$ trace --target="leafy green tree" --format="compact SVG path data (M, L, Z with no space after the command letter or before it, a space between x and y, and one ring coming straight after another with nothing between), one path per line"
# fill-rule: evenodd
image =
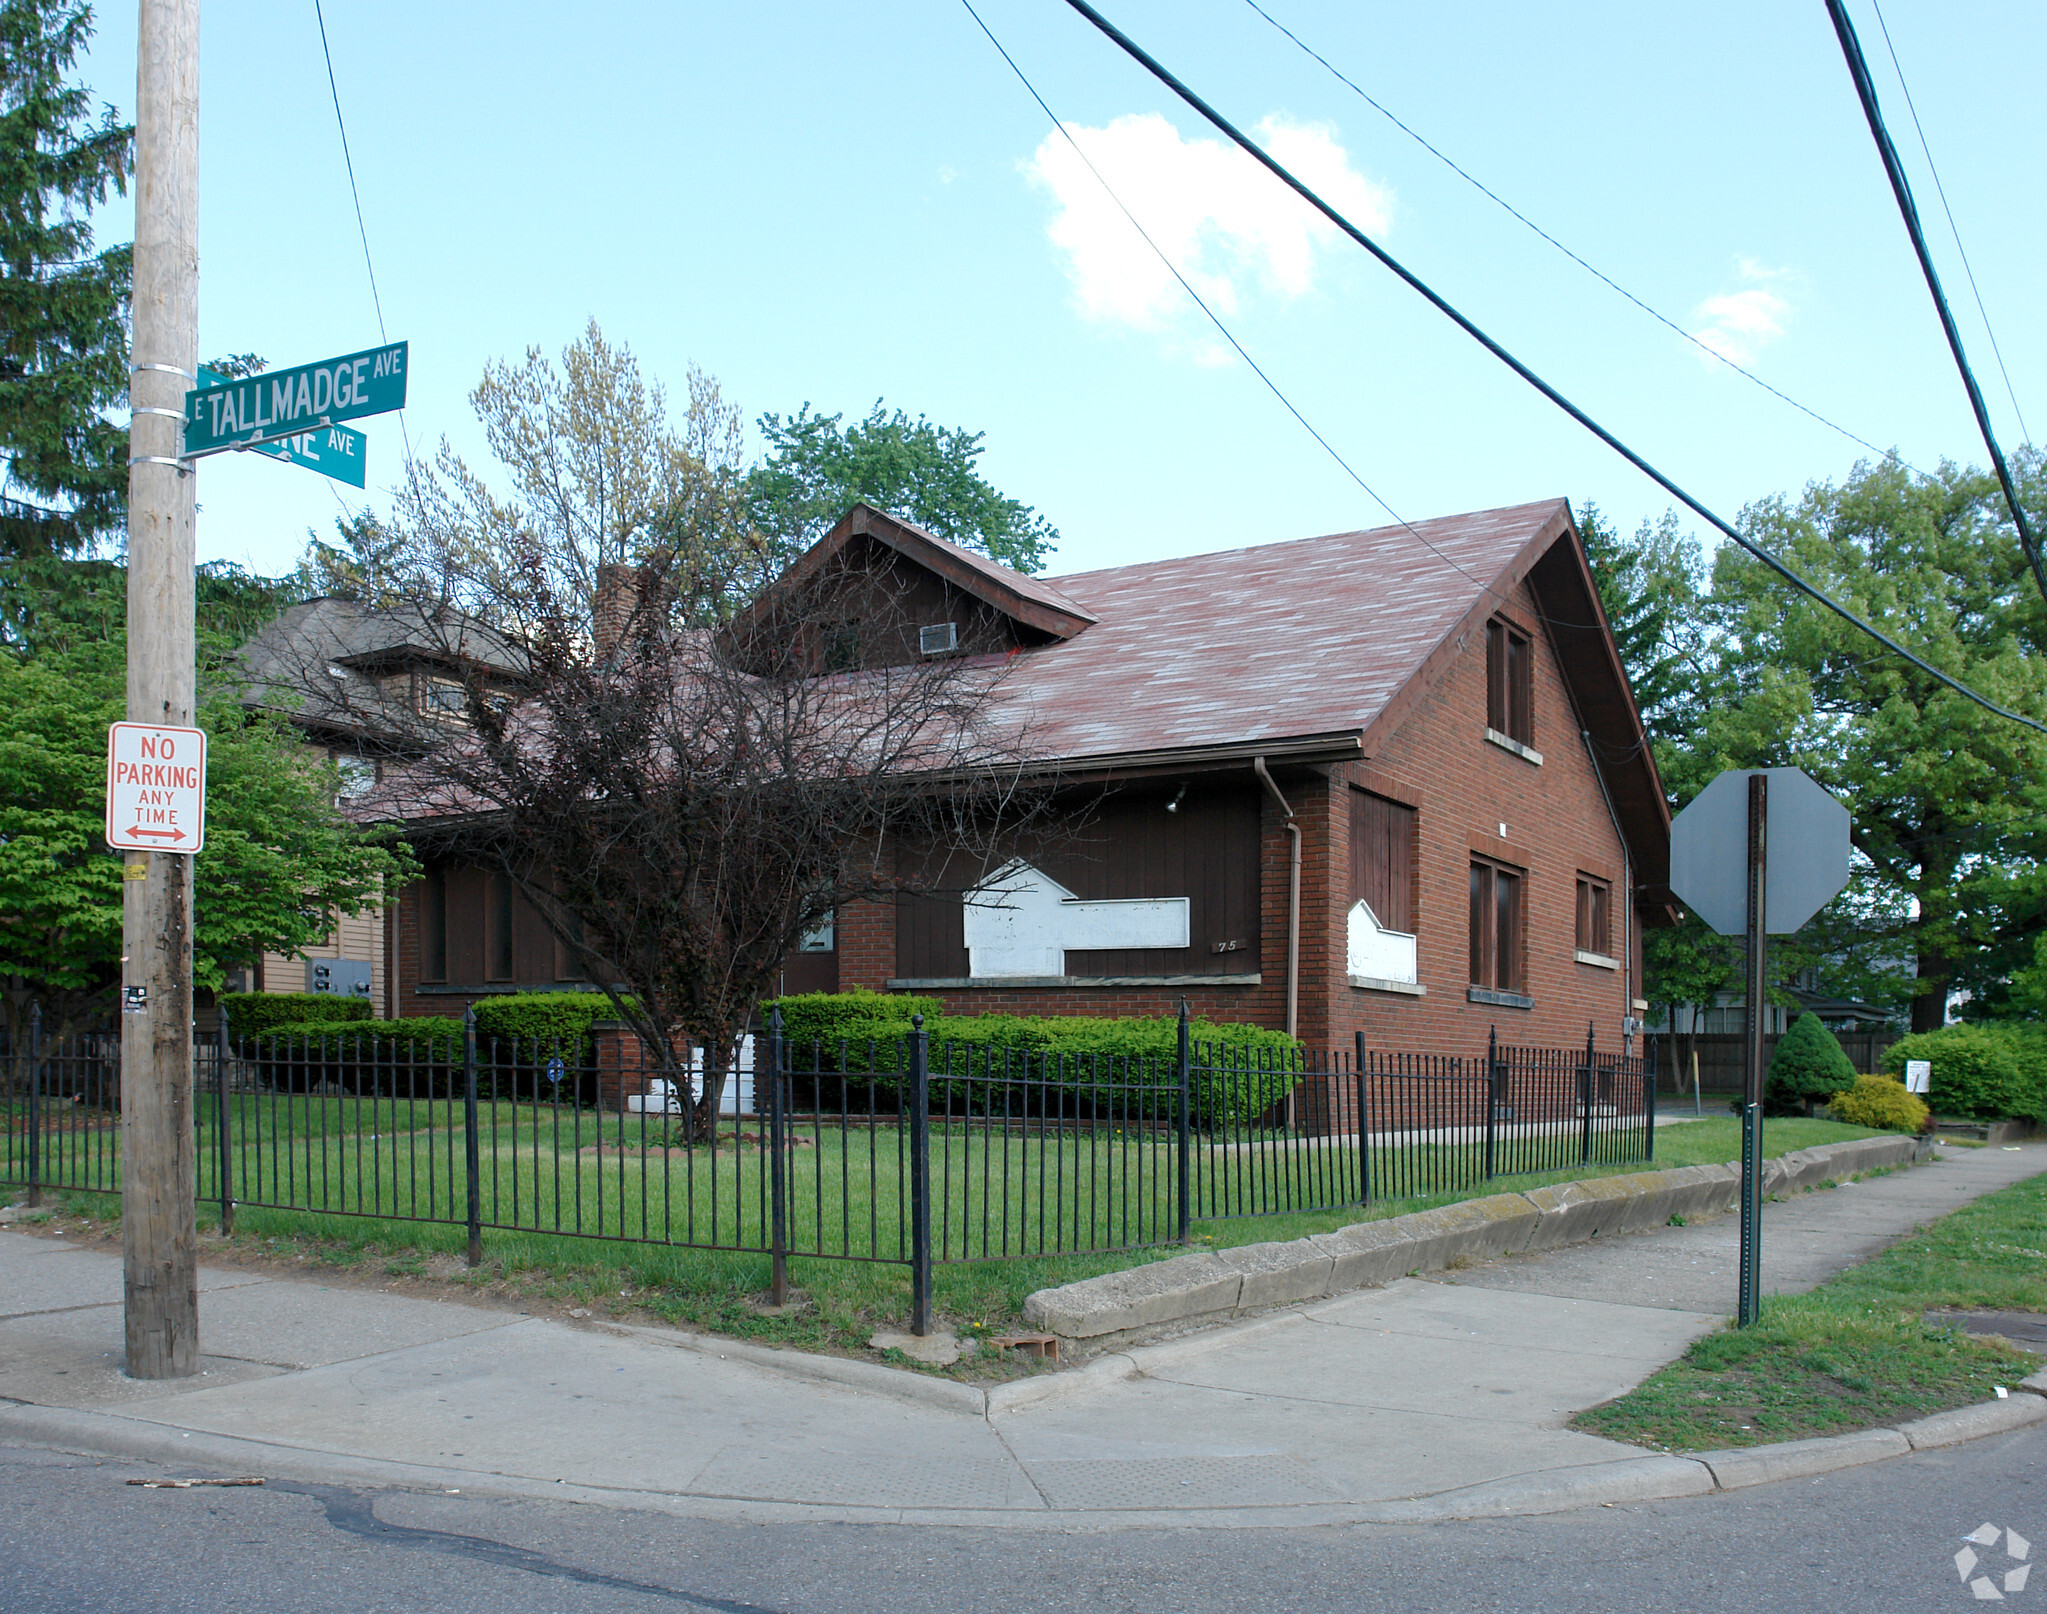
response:
M1692 735L1693 767L1706 778L1723 766L1798 765L1849 804L1855 869L1850 888L1799 939L1813 955L1830 960L1834 989L1909 1006L1915 1031L1938 1028L1957 985L1991 998L2030 951L2047 905L2039 867L2047 844L2041 789L2047 746L2038 733L1990 714L1880 648L1731 545L1718 552L1708 608L1720 680ZM2047 622L1993 478L1948 464L1929 477L1889 461L1858 465L1842 484L1812 484L1801 496L1766 499L1743 512L1744 529L1841 600L1931 661L2012 709L2047 718ZM2041 459L2035 452L2020 458L2023 494L2034 509L2043 508Z
M106 1011L119 980L122 859L104 846L105 729L125 715L125 643L118 634L74 642L33 657L0 656L0 980L9 1030L18 1033L32 1002L42 1004L46 1031L60 1036ZM194 978L201 987L219 988L227 969L269 950L292 954L330 932L336 914L361 912L412 871L406 852L358 832L336 809L337 776L285 723L250 716L228 687L215 684L204 691L198 723L209 733L207 843L195 860Z
M842 429L842 415L814 414L807 403L792 417L764 413L758 423L771 452L749 477L749 506L756 526L773 541L782 559L792 558L823 535L853 503L863 501L1027 574L1041 570L1058 540L1058 531L1030 507L1000 493L981 476L975 463L984 451L982 433L936 426L921 414L913 420L900 409L889 412L879 400L864 420Z
M0 0L0 463L0 553L13 556L71 555L118 531L125 516L127 430L109 423L101 411L125 406L128 388L126 314L133 261L130 246L94 251L89 209L124 189L132 167L133 131L107 108L94 120L87 91L66 78L92 31L91 7L71 0Z

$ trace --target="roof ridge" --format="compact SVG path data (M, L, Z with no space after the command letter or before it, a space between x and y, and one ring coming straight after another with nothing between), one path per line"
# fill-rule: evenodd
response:
M1189 565L1233 556L1326 544L1341 539L1369 538L1383 534L1415 533L1436 527L1458 527L1485 518L1540 511L1550 512L1569 503L1565 497L1555 497L1474 511L1428 517L1412 522L1395 522L1371 528L1341 530L1314 536L1276 540L1096 568L1043 580L1064 584L1163 567Z

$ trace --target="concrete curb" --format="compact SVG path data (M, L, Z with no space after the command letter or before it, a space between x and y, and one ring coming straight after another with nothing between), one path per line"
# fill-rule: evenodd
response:
M2037 1392L1937 1413L1897 1429L1875 1429L1809 1440L1694 1454L1652 1454L1587 1465L1535 1471L1447 1491L1393 1501L1170 1510L945 1509L806 1503L601 1486L493 1472L438 1467L177 1428L113 1412L0 1403L0 1439L60 1451L225 1473L260 1473L271 1479L526 1500L571 1501L690 1517L755 1522L864 1522L1089 1532L1135 1528L1297 1528L1348 1523L1412 1524L1556 1513L1592 1506L1674 1499L1805 1477L2007 1432L2047 1420L2047 1386ZM1000 1386L999 1391L1039 1390L1057 1399L1135 1375L1137 1364L1122 1356L1099 1360L1076 1373Z
M1220 1320L1273 1306L1317 1299L1468 1261L1549 1249L1730 1210L1738 1200L1740 1168L1723 1163L1595 1178L1485 1197L1299 1239L1198 1252L1032 1293L1023 1311L1031 1325L1078 1343L1204 1317ZM1929 1158L1932 1146L1913 1136L1865 1138L1794 1152L1766 1162L1761 1187L1765 1195L1795 1192L1867 1171Z
M1560 1512L1610 1502L1639 1502L1705 1494L1715 1489L1713 1477L1702 1462L1678 1456L1646 1456L1572 1468L1544 1470L1405 1501L1377 1505L1366 1510L1372 1523L1427 1523Z
M1692 1455L1711 1472L1715 1484L1724 1491L1823 1473L1907 1454L1913 1448L1907 1438L1896 1429L1872 1429L1835 1436L1697 1453Z

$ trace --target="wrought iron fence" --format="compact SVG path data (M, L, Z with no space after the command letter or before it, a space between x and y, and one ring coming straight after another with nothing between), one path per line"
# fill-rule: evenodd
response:
M1652 1157L1653 1061L1606 1053L1500 1047L1470 1059L1373 1052L1282 1058L1190 1041L1184 1012L1173 1056L1086 1056L944 1043L920 1030L900 1043L792 1045L773 1023L723 1074L694 1067L677 1082L634 1042L605 1047L478 1040L472 1015L462 1036L236 1036L229 1025L195 1045L197 1192L231 1228L237 1207L465 1226L472 1265L491 1230L758 1253L770 1257L775 1293L786 1293L788 1257L888 1262L911 1268L915 1325L928 1326L933 1264L1129 1249L1188 1241L1196 1221L1314 1211L1455 1191L1497 1176ZM101 1033L46 1048L34 1026L23 1050L5 1049L7 1126L0 1178L44 1188L119 1193L119 1038Z

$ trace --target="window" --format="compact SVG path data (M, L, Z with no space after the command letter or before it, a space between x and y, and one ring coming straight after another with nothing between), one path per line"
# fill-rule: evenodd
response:
M361 797L374 788L378 779L377 763L363 757L350 755L338 755L334 758L339 777L336 805Z
M1470 871L1470 980L1475 988L1519 995L1524 989L1521 936L1522 874L1491 862L1473 861Z
M510 876L500 871L490 874L486 888L485 917L485 979L489 981L510 981L514 973L513 923L514 889Z
M447 679L422 677L416 687L416 707L422 715L456 721L464 721L467 715L464 690L461 684Z
M1523 746L1533 746L1532 705L1532 646L1528 637L1503 620L1495 619L1487 627L1487 727Z
M1608 881L1580 873L1577 882L1576 922L1576 947L1579 952L1607 957L1612 955L1611 910L1611 889Z
M421 952L419 969L421 982L444 982L447 977L447 883L445 865L432 865L427 868L422 884L421 901Z
M1351 901L1364 900L1381 929L1410 935L1414 933L1413 868L1415 809L1363 791L1354 791L1351 798Z
M561 912L560 919L567 936L559 935L554 936L555 976L558 981L581 981L587 978L572 943L580 945L585 941L585 930L582 915L572 912Z

